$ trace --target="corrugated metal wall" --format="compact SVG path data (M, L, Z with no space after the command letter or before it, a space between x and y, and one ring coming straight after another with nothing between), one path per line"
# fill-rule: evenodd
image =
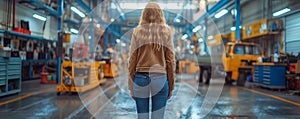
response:
M296 53L300 52L300 32L299 34L300 30L300 13L298 13L287 17L286 20L286 44L285 42L286 48L286 52L291 53L298 54Z

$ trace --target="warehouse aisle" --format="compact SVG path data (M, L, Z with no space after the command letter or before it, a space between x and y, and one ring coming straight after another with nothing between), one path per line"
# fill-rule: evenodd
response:
M126 88L126 79L123 75L114 80L112 79L108 79L106 84L83 94L74 95L70 94L64 94L57 96L53 85L44 85L42 90L37 91L33 88L18 95L15 95L1 99L0 114L2 118L70 118L80 119L85 118L99 118L130 119L134 118L136 109L135 110L134 100L131 99L124 88ZM300 98L296 96L289 96L278 92L264 91L255 89L255 90L233 86L225 86L219 99L215 106L205 118L222 118L226 117L257 118L298 118L300 113ZM208 86L200 84L199 89L193 89L190 85L196 82L192 76L182 76L185 82L180 81L176 83L175 96L178 91L178 87L187 96L174 97L168 102L169 104L166 111L166 115L167 119L172 119L176 118L185 119L195 119L200 118L201 106L203 102ZM37 80L30 83L24 81L24 86L31 85L32 88L34 84L38 85ZM84 100L87 107L86 109L80 99L83 99L83 96L87 96ZM23 98L16 100L16 98L24 96ZM99 93L100 87L104 90ZM2 103L8 101L7 104ZM274 95L270 95L271 92ZM171 102L177 102L175 104ZM185 102L191 102L189 104ZM293 103L288 101L293 101Z

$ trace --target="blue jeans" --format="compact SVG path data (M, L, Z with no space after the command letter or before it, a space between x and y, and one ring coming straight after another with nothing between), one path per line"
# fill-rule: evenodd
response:
M150 96L151 98L152 103L151 114L151 118L154 119L163 119L164 117L165 108L167 101L168 94L169 90L167 78L167 75L162 73L142 73L137 72L135 75L133 89L133 94L135 98L136 106L137 107L138 119L148 119L149 117L149 108Z

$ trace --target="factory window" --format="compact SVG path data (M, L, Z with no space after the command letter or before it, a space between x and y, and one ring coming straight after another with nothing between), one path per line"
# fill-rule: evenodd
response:
M261 52L258 46L253 46L253 55L261 55Z
M253 46L245 46L245 54L250 55L254 54L253 53Z
M242 45L235 45L234 52L236 54L244 54L244 46Z

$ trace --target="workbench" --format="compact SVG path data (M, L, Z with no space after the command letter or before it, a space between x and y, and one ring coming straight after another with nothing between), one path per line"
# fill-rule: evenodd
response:
M253 80L255 85L257 86L261 86L266 88L275 89L284 89L286 84L285 78L286 70L286 65L284 64L265 63L264 63L258 63L254 64L254 69Z

